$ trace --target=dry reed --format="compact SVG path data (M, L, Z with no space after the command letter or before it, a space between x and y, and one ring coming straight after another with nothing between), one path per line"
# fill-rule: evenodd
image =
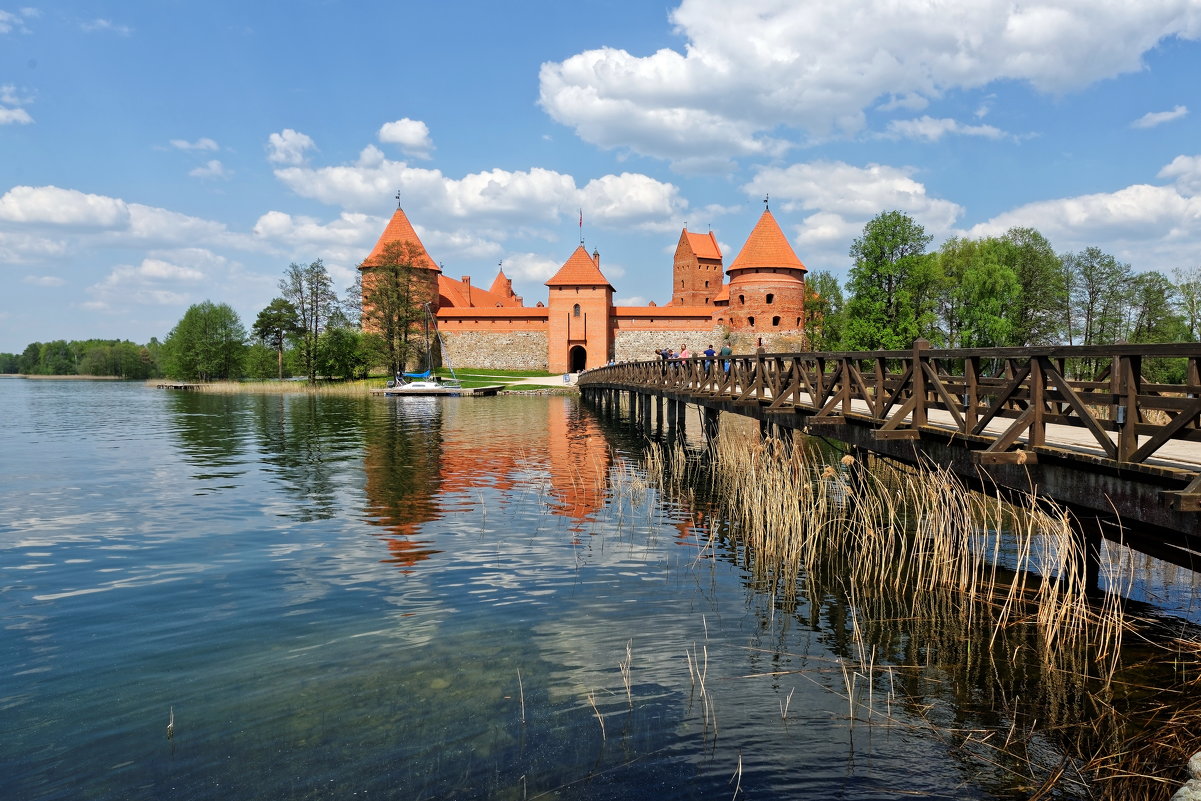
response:
M893 665L954 664L959 679L1009 723L1004 738L972 731L958 745L988 766L1010 771L1014 782L1040 797L1070 784L1103 799L1166 798L1164 772L1176 772L1199 743L1189 735L1201 719L1201 702L1183 704L1161 701L1162 712L1149 716L1130 703L1128 686L1141 669L1122 660L1124 641L1146 625L1127 614L1122 593L1131 584L1130 562L1119 557L1101 565L1102 584L1110 590L1098 597L1087 584L1085 547L1070 513L1032 497L1013 504L996 495L970 491L951 471L929 463L914 471L844 458L832 464L809 442L721 435L702 459L679 443L649 445L642 464L653 485L692 508L698 487L707 487L717 514L727 520L737 553L755 577L778 589L781 597L813 594L815 607L835 588L847 607L847 648L838 661L851 720L894 720L894 706L903 706L915 720L924 720L932 707L916 701L925 696L921 680L909 674L896 682ZM1201 688L1201 646L1165 645L1163 652L1188 665L1169 684ZM689 671L710 716L704 673L694 648L687 656ZM883 711L876 709L875 687L887 680ZM1052 760L1047 754L1049 745L1066 755ZM942 732L943 722L930 718L930 730Z

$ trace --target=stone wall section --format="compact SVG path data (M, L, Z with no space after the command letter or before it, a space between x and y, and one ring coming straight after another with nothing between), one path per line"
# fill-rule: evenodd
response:
M707 345L713 344L716 349L720 349L724 332L721 327L713 326L705 329L642 331L618 330L615 335L614 354L615 361L642 361L657 358L655 351L667 347L678 350L681 344L686 344L691 352L701 354Z
M729 344L735 355L750 355L754 353L759 336L753 332L732 332L724 326L714 326L713 328L700 330L646 331L617 331L615 342L615 361L641 361L656 358L654 351L668 346L677 351L681 343L686 343L694 354L701 355L707 345L711 344L719 351L723 344ZM769 353L790 353L805 350L803 333L798 330L762 334L765 351Z
M474 368L512 370L548 370L548 339L545 331L465 331L461 332L442 332L442 338L445 344L444 353L455 368Z

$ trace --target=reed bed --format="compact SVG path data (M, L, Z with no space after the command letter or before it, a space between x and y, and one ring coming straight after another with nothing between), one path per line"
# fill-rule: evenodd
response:
M306 381L267 381L257 382L219 381L207 382L198 384L199 391L212 394L308 394L350 396L367 396L372 389L382 389L385 384L385 379L366 379L366 380L343 382L319 382L312 384ZM162 380L153 380L146 383L151 386L157 385Z
M1155 623L1129 614L1124 598L1132 581L1131 561L1107 548L1097 591L1086 584L1084 543L1069 512L1028 497L1016 503L968 489L952 472L930 463L914 470L829 453L809 441L722 435L702 454L680 445L649 444L643 466L650 481L671 497L696 499L699 486L712 505L710 516L725 519L730 549L764 586L775 587L783 608L796 611L840 610L840 665L850 721L897 723L896 708L905 710L907 725L922 725L980 765L1008 770L1013 787L1036 797L1074 796L1107 799L1167 799L1184 778L1183 764L1201 745L1201 644L1155 633ZM928 700L946 696L947 683L977 711L972 714ZM963 724L974 713L980 718L977 726Z

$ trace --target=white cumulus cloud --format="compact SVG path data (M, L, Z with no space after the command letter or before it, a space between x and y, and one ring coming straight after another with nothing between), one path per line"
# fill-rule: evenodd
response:
M677 224L686 205L676 186L641 174L606 175L579 188L571 175L541 168L518 171L496 169L468 174L456 180L436 170L419 168L385 158L378 148L369 145L354 164L315 168L288 167L275 170L275 175L297 194L352 210L377 213L400 187L402 205L421 208L424 222L435 230L450 231L466 224L497 239L512 235L515 224L528 234L536 226L554 226L584 210L587 223L615 228L632 226L655 231Z
M1008 137L1005 132L991 125L965 125L953 119L943 118L934 118L924 114L921 118L902 120L891 120L887 127L887 133L905 138L936 142L946 135L954 135L973 136L996 140Z
M929 195L924 184L915 178L916 169L875 164L859 167L839 161L815 161L778 168L763 168L742 188L750 197L761 198L769 194L772 204L789 213L804 212L808 213L796 230L799 256L808 264L806 253L812 253L819 261L845 260L847 248L854 237L861 233L864 224L882 211L894 209L906 212L936 237L950 232L964 210L954 202Z
M186 151L215 151L219 150L219 145L215 140L206 137L202 137L193 142L183 139L174 139L170 140L170 145L176 149Z
M29 33L30 29L25 24L26 20L38 17L40 13L37 9L31 8L23 8L16 12L11 12L4 10L0 10L0 34L6 34L15 31L19 33Z
M51 186L34 187L17 185L0 197L0 221L19 223L56 225L87 228L122 228L130 222L129 206L119 199Z
M22 107L32 102L32 97L20 94L16 86L12 84L0 85L0 125L13 124L30 124L34 121L31 115Z
M280 132L270 134L268 141L268 160L273 163L292 165L301 165L307 160L306 152L316 147L314 141L307 135L288 128Z
M103 279L86 290L91 299L81 304L86 308L102 311L114 311L139 305L162 306L180 306L193 301L204 291L212 289L212 281L226 264L225 258L203 248L186 248L173 252L153 252L136 265L118 265Z
M108 19L102 18L98 18L81 23L80 27L84 31L90 33L113 33L122 36L129 36L133 31L132 27L122 24L116 23Z
M48 275L25 275L22 280L24 283L36 286L49 287L56 287L65 285L66 281L58 276Z
M1182 118L1188 114L1188 110L1186 106L1182 105L1177 105L1171 111L1155 112L1148 112L1138 119L1131 123L1131 127L1141 129L1145 129L1152 128L1170 121Z
M549 115L591 143L677 161L708 156L779 155L786 145L779 137L788 130L803 131L813 138L862 129L867 109L919 109L950 91L978 89L997 81L1024 81L1040 91L1059 94L1141 68L1143 55L1164 39L1201 37L1201 8L1195 0L1157 0L1153 3L1130 3L1125 0L1040 0L1019 4L1006 0L948 3L919 0L879 0L849 4L842 0L810 0L802 3L777 0L683 0L669 17L684 46L643 55L612 48L590 50L541 66L539 103Z
M424 122L407 118L386 123L379 128L378 137L380 142L398 145L402 151L408 155L425 159L430 158L431 152L434 148L428 127Z
M556 273L562 266L562 262L556 262L541 254L527 253L508 254L503 264L503 270L509 278L519 280L544 282Z
M189 171L188 175L192 177L205 178L213 178L220 179L227 178L232 174L224 166L221 161L214 159L208 161L203 165L195 168Z
M29 124L34 121L31 115L23 108L8 108L0 105L0 125L15 124Z
M1163 269L1196 264L1196 232L1201 221L1201 156L1181 156L1159 171L1159 177L1173 180L1171 185L1135 184L1112 191L1039 201L1025 204L972 227L966 232L972 236L996 235L1013 226L1036 227L1060 251L1073 251L1101 243L1117 257L1136 265Z

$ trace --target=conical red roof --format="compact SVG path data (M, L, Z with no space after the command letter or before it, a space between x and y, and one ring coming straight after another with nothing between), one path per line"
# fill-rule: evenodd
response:
M493 282L489 291L498 295L507 296L512 294L512 285L510 279L507 278L501 268L498 272L496 277Z
M363 266L373 266L377 264L377 260L389 244L409 242L420 250L420 256L413 265L439 271L434 261L429 255L419 237L402 209L398 207L370 254L363 262Z
M775 267L791 268L808 271L796 255L784 234L770 212L765 210L749 237L728 271Z
M612 289L611 285L601 272L595 260L587 252L581 244L555 275L546 282L546 286L608 286Z

